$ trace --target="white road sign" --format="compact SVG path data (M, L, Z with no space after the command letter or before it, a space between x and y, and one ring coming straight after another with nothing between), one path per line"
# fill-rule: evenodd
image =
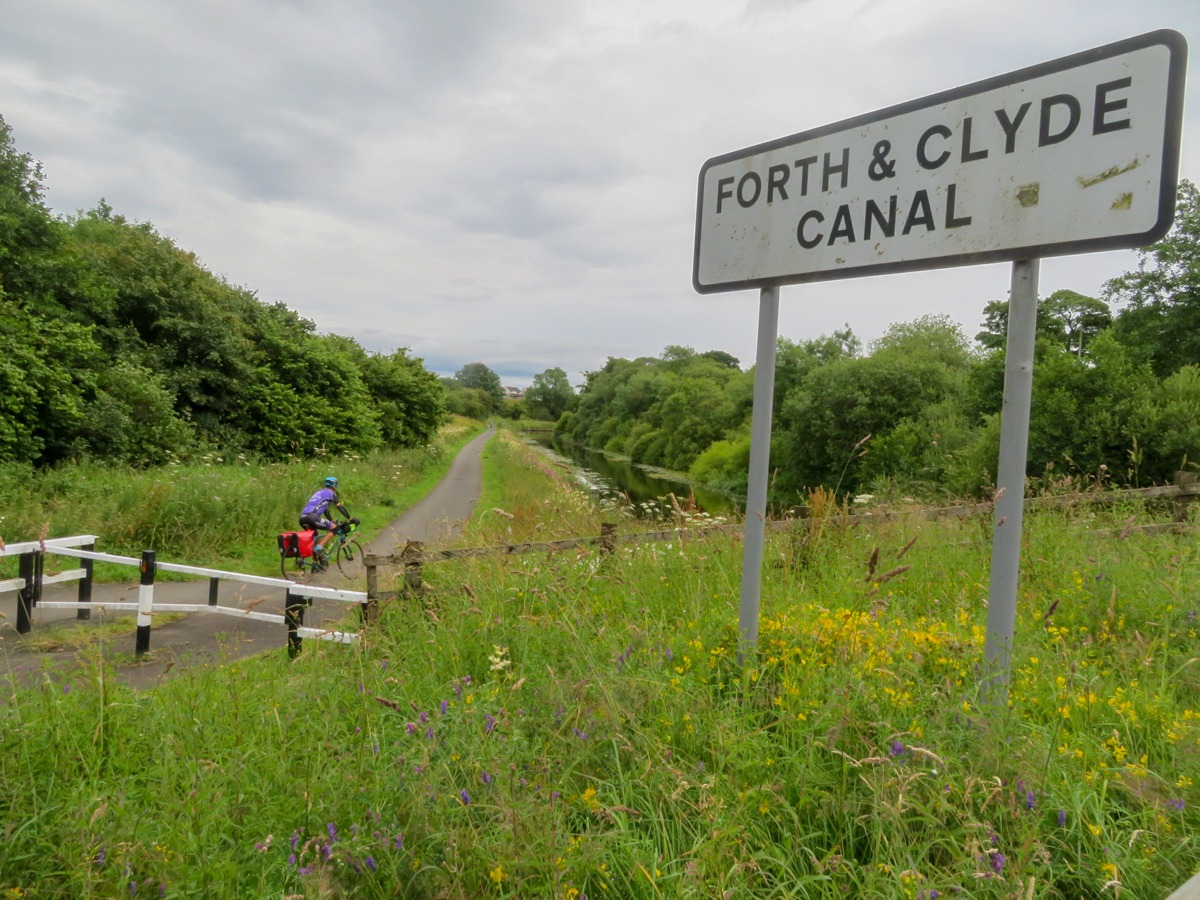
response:
M693 282L701 293L874 274L1138 246L1154 242L1170 228L1174 210L1187 45L1179 33L1165 29L709 160L700 172Z

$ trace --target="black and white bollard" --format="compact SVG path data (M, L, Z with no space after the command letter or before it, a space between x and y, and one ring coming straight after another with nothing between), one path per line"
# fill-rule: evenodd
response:
M153 604L153 594L156 565L155 551L146 550L142 554L140 569L140 579L138 599L135 656L141 656L149 651Z

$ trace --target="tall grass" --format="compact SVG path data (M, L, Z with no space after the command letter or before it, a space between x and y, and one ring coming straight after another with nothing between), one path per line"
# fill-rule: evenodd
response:
M294 663L280 653L178 678L137 696L114 683L101 656L80 672L48 673L39 689L15 690L0 714L0 808L6 828L0 887L29 896L555 897L1162 898L1200 867L1197 764L1200 753L1200 665L1196 664L1198 556L1190 536L1121 534L1130 515L1146 520L1144 509L1028 514L1009 705L997 712L976 705L987 592L988 532L973 522L904 520L854 528L831 506L818 538L768 537L759 652L745 672L735 664L740 542L724 535L598 551L485 558L426 566L424 592L386 604L379 624L357 647L306 645ZM578 499L513 443L490 451L485 470L489 491L472 535L537 534Z

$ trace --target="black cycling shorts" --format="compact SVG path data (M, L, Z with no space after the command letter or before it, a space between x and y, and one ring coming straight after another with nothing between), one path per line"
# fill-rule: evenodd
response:
M318 531L331 531L335 529L336 525L333 521L322 516L310 515L300 515L299 522L302 529Z

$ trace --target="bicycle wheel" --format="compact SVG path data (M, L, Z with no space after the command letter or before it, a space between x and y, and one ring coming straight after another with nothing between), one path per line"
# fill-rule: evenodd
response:
M309 567L307 564L307 560L301 557L283 557L281 560L281 568L282 576L286 579L295 582L300 582L305 580L309 574Z
M337 566L342 574L348 576L356 574L356 565L362 555L362 549L356 540L346 539L338 549L336 558Z

